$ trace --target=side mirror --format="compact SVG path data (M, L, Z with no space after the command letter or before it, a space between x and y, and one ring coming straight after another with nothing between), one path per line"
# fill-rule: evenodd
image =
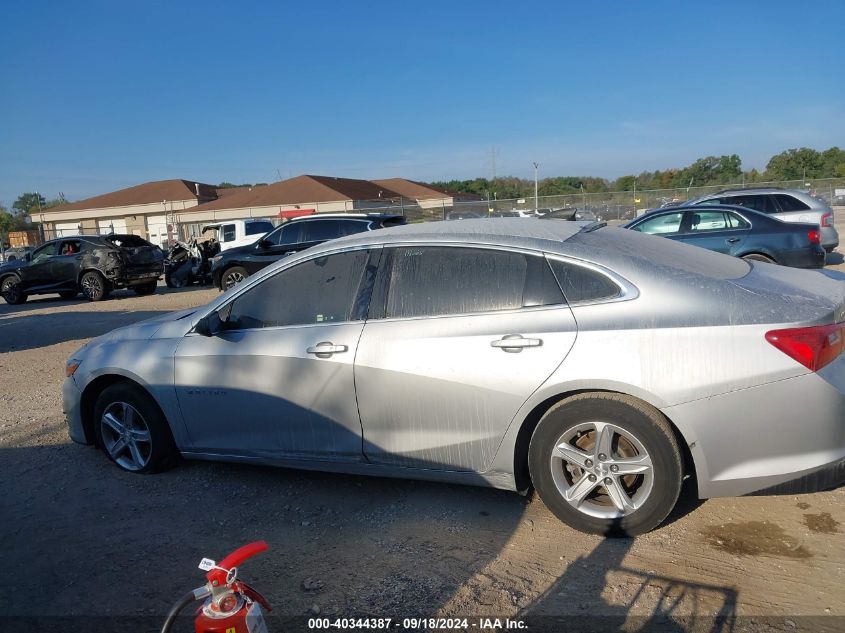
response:
M260 249L264 249L268 248L273 245L270 241L265 239L266 238L262 238L257 241L256 246L256 247Z
M223 323L219 315L218 311L215 310L208 315L200 319L195 327L195 331L202 336L209 337L216 336L223 328Z

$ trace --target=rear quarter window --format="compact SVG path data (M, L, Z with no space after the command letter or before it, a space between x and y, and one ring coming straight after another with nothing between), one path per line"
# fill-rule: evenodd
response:
M115 234L103 237L104 241L119 247L130 248L135 248L145 246L151 246L150 243L136 235L113 235Z
M584 266L552 259L549 262L567 301L573 303L607 300L620 296L621 288L604 274Z
M776 194L775 197L782 211L786 212L789 211L802 211L811 209L808 205L794 197L786 194Z

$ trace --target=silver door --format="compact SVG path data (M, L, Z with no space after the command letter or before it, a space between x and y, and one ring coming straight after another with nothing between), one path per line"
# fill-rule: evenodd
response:
M465 314L400 318L379 318L368 320L360 341L355 366L355 380L364 435L364 452L370 462L411 467L483 472L490 464L509 424L522 404L547 379L566 357L576 338L576 324L568 306L561 304ZM411 293L437 304L436 292L471 293L481 285L497 286L496 292L509 285L492 264L468 261L463 270L464 278L455 279L455 272L429 263L419 267L432 279L428 288L414 288ZM472 296L463 305L481 305ZM412 253L421 249L403 249Z
M178 400L194 451L236 455L277 456L312 459L361 460L361 428L355 399L353 360L363 325L363 315L355 313L368 256L366 250L314 258L284 270L241 293L219 311L231 322L229 328L212 337L190 334L183 339L176 352L175 381Z

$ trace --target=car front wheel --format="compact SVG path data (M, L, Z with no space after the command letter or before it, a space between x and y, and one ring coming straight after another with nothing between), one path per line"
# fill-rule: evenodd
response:
M654 408L629 396L602 392L580 394L561 401L545 414L534 431L529 448L529 467L532 481L542 500L559 519L581 531L609 536L631 536L650 531L661 523L675 506L681 489L683 473L680 448L667 420Z
M0 293L8 304L13 305L23 304L27 298L26 294L21 291L20 286L20 282L13 275L4 279L0 285Z
M129 383L118 383L107 388L101 393L96 403L94 420L98 444L112 461L122 469L130 472L144 474L158 472L169 468L175 461L178 454L169 426L157 404L141 389Z

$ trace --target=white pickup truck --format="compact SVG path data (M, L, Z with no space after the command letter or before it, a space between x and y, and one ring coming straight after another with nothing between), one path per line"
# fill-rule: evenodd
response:
M229 249L254 243L262 236L275 228L274 224L268 219L244 219L242 220L228 220L206 225L202 229L203 235L211 231L215 232L214 237L219 242L221 252Z

